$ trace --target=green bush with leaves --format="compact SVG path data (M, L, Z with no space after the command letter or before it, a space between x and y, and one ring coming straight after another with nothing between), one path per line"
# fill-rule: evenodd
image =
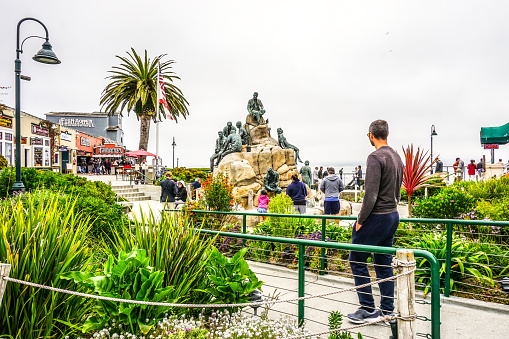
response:
M442 219L444 218L451 219L459 217L464 214L472 211L475 205L475 201L474 197L463 189L453 185L442 189L440 192L433 196L417 199L412 207L413 215L420 218L433 218Z
M475 243L471 243L453 234L451 253L451 264L450 289L458 289L457 283L470 277L482 284L493 286L493 273L489 265L489 257L486 252L480 251ZM440 276L442 289L445 282L447 248L446 247L446 232L430 233L422 233L421 236L414 239L401 241L398 245L403 247L421 249L431 252L440 261ZM415 274L417 281L425 285L425 294L427 293L431 275L429 268L430 266L428 260L423 258L416 258L418 269Z
M149 258L145 250L135 248L129 252L120 251L117 258L110 254L103 266L102 272L98 273L83 271L74 271L66 272L60 275L61 279L71 280L75 282L100 296L141 301L162 302L166 301L168 296L173 290L172 286L162 287L164 280L165 272L157 270L150 266ZM104 328L111 322L123 325L133 333L147 334L169 308L167 307L115 302L95 299L94 313L87 319L82 328L83 333Z
M83 288L76 289L73 283L60 278L60 273L82 268L91 269L92 254L88 244L89 217L75 213L76 197L63 197L57 193L44 191L26 193L0 202L0 262L12 265L10 277L59 288L84 292ZM78 332L75 325L83 322L92 305L87 299L66 294L58 293L14 283L8 283L0 309L0 336L28 339L49 338L60 338Z
M221 254L215 247L212 247L209 253L209 260L206 267L208 282L208 287L202 290L204 292L213 296L212 303L245 303L249 302L248 294L252 292L256 289L260 289L263 284L250 269L244 257L248 248L244 248L239 251L230 259Z
M505 197L509 197L509 177L504 176L499 178L494 178L483 181L475 182L477 181L464 181L453 184L456 186L462 188L473 196L477 200L486 200L490 201L494 199L499 199Z
M189 168L190 169L183 167L178 167L171 170L170 171L172 172L173 176L179 180L182 180L186 182L194 182L196 178L200 178L202 181L207 179L208 175L208 174L205 170L201 169Z
M8 163L4 156L0 154L0 170L1 170L7 167L8 165Z

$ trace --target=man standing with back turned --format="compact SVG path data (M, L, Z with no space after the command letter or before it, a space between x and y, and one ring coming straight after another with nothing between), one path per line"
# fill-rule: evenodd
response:
M400 199L400 191L403 175L403 164L399 155L387 144L388 130L388 123L383 120L376 120L370 124L368 136L370 143L377 149L367 157L367 167L365 179L365 194L361 209L356 222L353 226L352 235L352 243L370 245L392 247L393 243L393 238L399 223L399 215L397 211L397 205ZM376 309L370 286L356 290L361 307L354 313L347 316L351 322L359 324L378 321L381 314L392 314L394 309L394 280L379 284L381 295L381 301L380 310ZM356 286L370 282L369 273L366 262L371 253L351 251L349 257L350 265ZM374 260L376 275L379 280L393 276L393 270L391 266L392 259L391 255L381 254L374 254Z

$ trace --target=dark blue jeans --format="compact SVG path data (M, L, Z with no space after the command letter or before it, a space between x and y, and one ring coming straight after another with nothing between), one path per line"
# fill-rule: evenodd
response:
M392 247L394 235L398 227L399 221L399 216L398 212L392 212L394 213L377 215L371 214L365 221L359 231L356 231L356 223L354 223L352 234L352 243L379 246ZM371 253L363 252L351 251L349 255L350 266L354 277L355 285L358 286L370 282L369 273L366 262ZM391 266L393 256L384 254L374 254L375 273L378 279L383 279L393 276L393 270ZM379 284L381 295L381 311L392 312L394 309L394 281L391 280L386 282ZM359 301L362 307L371 312L375 309L375 305L371 287L369 286L357 290Z

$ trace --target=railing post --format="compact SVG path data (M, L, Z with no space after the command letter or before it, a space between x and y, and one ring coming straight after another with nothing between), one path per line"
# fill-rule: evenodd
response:
M450 293L450 284L451 258L453 231L452 224L451 222L447 222L447 237L446 242L447 240L446 247L446 270L445 274L444 291L444 295L445 297L449 297Z
M242 230L243 234L246 234L247 230L247 216L248 215L244 214L243 215ZM247 246L246 245L246 241L247 240L243 239L243 247Z
M410 273L410 274L398 277L397 280L397 311L401 317L411 317L415 316L415 273ZM416 328L415 319L411 320L397 319L398 326L398 339L412 339L416 338ZM397 268L398 274L407 272L413 270L415 266L414 255L413 251L405 249L398 249L396 253L396 260L402 263L408 264L413 262L414 266L408 266L404 265Z
M3 280L3 277L9 277L10 272L11 268L11 265L9 264L0 263L0 306L1 306L3 298L4 293L5 293L7 282L6 280Z
M299 255L298 262L298 297L304 297L305 279L305 261L304 257L305 251L305 246L299 243L298 248L298 257ZM304 300L298 300L298 323L299 327L304 325Z
M323 247L321 248L321 252L320 267L321 265L320 273L318 274L323 275L325 274L325 248ZM322 225L321 240L324 241L325 241L326 237L326 218L322 218Z

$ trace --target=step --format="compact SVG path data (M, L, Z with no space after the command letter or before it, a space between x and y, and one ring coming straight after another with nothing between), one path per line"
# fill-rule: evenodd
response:
M129 193L135 193L140 192L140 190L136 188L129 188L131 189L126 189L116 190L114 191L117 195Z
M151 200L151 197L149 196L147 196L143 195L145 196L134 197L128 198L130 202L135 201L142 201Z
M134 185L114 185L116 186L111 186L111 187L113 191L125 189L130 189L134 188Z
M145 193L141 192L129 192L125 193L117 193L117 196L128 199L138 197L145 196Z

